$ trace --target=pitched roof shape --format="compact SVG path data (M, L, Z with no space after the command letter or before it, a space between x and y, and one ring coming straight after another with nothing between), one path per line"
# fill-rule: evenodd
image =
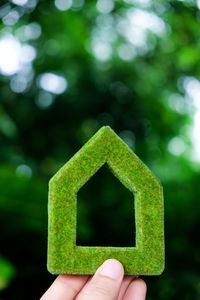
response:
M162 187L159 181L147 167L115 133L109 126L104 126L53 176L49 183L49 196L48 211L49 215L48 232L48 261L47 266L49 271L53 274L93 274L103 261L109 258L114 258L119 260L124 266L125 274L144 275L159 275L164 270L164 212ZM76 241L77 193L82 186L91 178L104 163L107 163L111 171L119 180L122 184L134 194L135 204L136 247L99 247L77 246Z

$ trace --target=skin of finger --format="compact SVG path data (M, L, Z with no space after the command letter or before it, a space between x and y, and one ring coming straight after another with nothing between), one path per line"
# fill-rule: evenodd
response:
M123 300L123 298L127 289L129 285L132 281L132 280L137 278L137 276L124 276L124 278L120 288L119 296L118 296L117 300ZM85 289L91 280L92 278L92 277L90 275L90 277L86 283L84 287ZM78 296L74 299L77 300L78 300Z
M84 286L84 288L88 288L87 287L91 280L93 276L91 275L89 275L88 279ZM78 300L79 293L75 298L75 300ZM80 292L81 294L81 291Z
M122 264L121 266L121 276L117 279L113 279L107 276L102 275L99 271L100 268L97 270L93 277L89 279L87 283L81 291L76 298L78 300L117 300L122 282L124 274L124 270Z
M68 275L59 275L50 287L41 298L40 300L73 300L86 283L87 282L88 276Z
M120 290L119 295L117 299L118 300L123 300L125 294L128 287L132 281L133 280L137 278L137 276L124 276L124 277Z
M145 282L142 279L138 278L139 279L134 279L130 284L124 296L124 299L122 300L145 300L146 298L147 287Z

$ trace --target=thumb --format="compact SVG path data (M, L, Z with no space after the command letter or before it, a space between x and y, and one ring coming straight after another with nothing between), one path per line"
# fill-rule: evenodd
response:
M77 298L77 300L116 300L119 294L120 288L123 278L124 274L124 270L122 264L118 261L114 259L108 259L99 267L94 275L88 283L87 283L79 294Z

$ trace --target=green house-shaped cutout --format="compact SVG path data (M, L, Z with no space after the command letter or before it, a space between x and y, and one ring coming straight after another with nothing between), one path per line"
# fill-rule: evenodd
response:
M48 261L47 266L49 271L53 274L93 274L100 265L108 258L114 258L119 260L123 265L125 270L125 274L144 275L157 275L161 274L164 268L164 215L162 187L159 181L147 167L118 136L109 126L104 126L52 177L49 183L49 195L48 212L49 216L48 231ZM135 247L102 247L76 246L76 239L77 211L77 192L106 162L111 171L119 180L122 184L134 194L136 239L136 243Z

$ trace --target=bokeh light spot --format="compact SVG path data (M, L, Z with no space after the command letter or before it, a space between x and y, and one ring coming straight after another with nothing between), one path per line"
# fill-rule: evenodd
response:
M34 22L27 25L24 25L18 28L15 33L16 33L17 37L23 42L30 40L35 40L39 38L42 32L40 24L36 23L38 22Z
M109 43L97 41L96 40L93 44L93 51L96 58L103 61L109 60L112 54L112 48Z
M109 13L113 10L114 6L114 4L113 0L98 0L97 3L97 8L101 13L105 13L105 14Z
M168 106L173 110L180 114L185 114L189 112L189 108L186 102L185 98L178 94L171 94L168 99Z
M193 126L192 131L190 135L193 145L193 149L191 157L194 161L200 161L200 136L199 132L200 124L200 81L194 77L190 76L186 76L183 80L183 87L185 91L187 99L188 98L189 99L188 104L192 107L194 111L193 118Z
M24 63L28 63L33 61L35 59L36 55L36 51L34 47L29 45L25 45L21 47L21 50L20 61Z
M27 165L26 164L23 164L19 165L16 169L16 174L20 176L27 177L25 178L30 178L32 176L32 172L31 168Z
M40 91L37 96L35 101L37 106L41 109L46 109L53 104L54 99L53 95L49 93L44 91Z
M52 73L45 73L41 75L40 74L39 81L39 86L43 89L54 94L61 94L66 90L68 86L68 82L67 82L66 78L63 77Z
M72 5L72 0L55 0L55 4L56 8L62 11L64 11L70 9Z
M131 8L127 10L125 17L119 17L116 26L118 33L122 36L131 44L138 50L138 54L141 55L145 54L146 52L154 47L153 40L148 40L149 31L158 36L161 37L165 34L166 30L166 26L164 21L159 17L155 13L146 11L142 9L136 8Z
M20 50L21 46L18 40L15 38L11 36L4 36L0 41L0 72L4 75L10 75L14 74L19 70L20 64Z
M17 5L21 6L25 5L28 1L29 0L12 0L13 3Z
M14 9L10 11L9 11L7 15L4 16L2 20L4 24L10 26L15 25L18 21L20 16L18 11Z
M22 45L19 41L18 39L11 35L6 35L0 39L0 71L3 75L7 75L8 76L13 75L18 72L23 70L28 64L32 63L36 56L36 51L34 47L26 44Z
M72 5L72 10L77 11L81 10L85 3L85 0L73 0Z
M118 54L121 59L125 61L129 61L133 59L136 55L136 50L135 52L134 48L127 44L123 44L119 46L118 49Z
M186 147L184 142L182 138L178 137L173 137L175 138L172 138L168 144L168 149L173 155L178 156L180 155L185 151Z
M13 92L14 91L16 93L21 93L25 91L28 85L27 77L22 75L17 75L13 77L10 82L10 86Z

